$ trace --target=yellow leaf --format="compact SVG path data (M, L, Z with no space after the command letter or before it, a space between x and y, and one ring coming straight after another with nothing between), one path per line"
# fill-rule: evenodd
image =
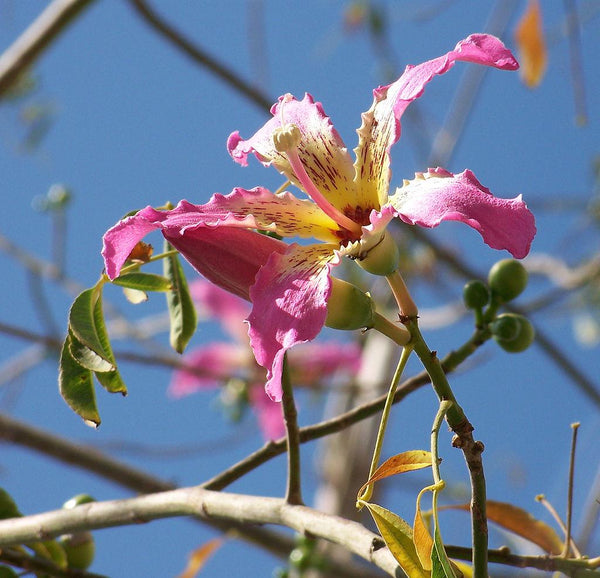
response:
M212 553L224 543L224 538L216 538L206 543L192 552L189 557L188 563L184 571L177 578L194 578L203 567Z
M487 501L486 506L488 520L492 521L505 529L537 545L549 554L560 554L563 549L563 543L553 528L541 521L536 519L526 511L516 506L506 503L494 501ZM450 506L449 509L456 509L469 510L469 504L458 506Z
M362 495L364 489L375 482L390 476L425 468L431 466L432 460L432 456L430 452L422 450L413 450L399 454L388 459L378 467L366 483L361 488L358 493L358 497Z
M420 561L413 542L413 532L409 525L400 517L386 509L376 504L360 502L368 508L378 528L380 533L388 548L402 569L409 578L430 578L430 572L424 569Z
M521 66L520 71L521 78L527 87L533 88L539 85L544 75L547 65L547 51L543 31L542 18L539 0L530 0L527 8L520 20L515 31L515 41L517 45L519 53L519 58Z
M417 554L422 565L425 569L430 571L432 566L431 557L433 546L433 539L423 519L420 506L421 498L424 492L429 491L429 486L420 491L417 497L416 504L416 509L413 527L413 540Z

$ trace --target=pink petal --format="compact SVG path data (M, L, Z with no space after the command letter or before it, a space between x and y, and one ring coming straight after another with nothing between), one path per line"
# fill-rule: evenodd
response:
M191 295L199 311L211 317L218 319L225 330L237 341L241 343L247 343L247 324L243 322L250 312L250 308L247 302L241 299L237 296L203 279L198 279L190 283L189 287Z
M365 207L367 211L374 207L373 200L364 201L362 193L354 184L354 171L351 158L340 136L331 123L330 118L326 116L320 103L315 103L311 95L307 94L301 102L290 95L281 96L271 110L273 117L263 127L247 140L242 139L237 131L228 138L227 148L234 160L245 167L248 163L247 158L249 154L254 153L258 160L267 166L272 164L291 181L300 186L286 156L275 149L273 141L273 132L284 124L294 124L299 128L302 135L298 148L298 154L311 180L327 201L339 210L343 210L350 202Z
M514 70L518 68L518 62L500 40L492 36L483 34L474 34L459 42L453 50L442 56L415 66L409 65L399 79L389 85L380 87L374 90L374 101L371 109L362 115L362 125L359 131L359 145L357 149L357 159L355 164L357 180L362 188L372 189L372 194L379 198L380 205L384 205L390 178L390 166L389 151L392 145L400 138L401 130L400 119L409 104L421 96L427 84L437 75L444 74L453 67L456 61L466 61L507 70Z
M249 358L247 349L234 344L222 343L213 343L209 345L192 350L183 357L184 364L192 369L180 369L175 371L168 390L169 396L180 397L202 390L215 388L219 386L222 381L240 373L240 369L248 366Z
M344 343L334 342L316 343L305 344L289 352L289 366L293 383L298 383L309 386L316 384L322 384L328 377L342 375L346 377L356 375L360 368L361 362L361 347L356 343Z
M439 168L424 174L418 173L414 180L406 182L389 200L401 219L405 222L426 227L435 227L443 221L460 221L472 227L482 235L484 242L494 249L506 249L516 258L522 258L527 255L536 232L534 217L522 200L520 195L513 199L501 199L493 196L487 188L482 186L470 170L455 175Z
M190 263L200 273L217 285L249 301L249 287L254 284L256 274L272 252L283 252L288 245L278 240L247 229L256 227L257 223L251 215L240 219L230 213L204 211L204 206L191 204L182 200L175 209L170 211L160 211L148 207L118 223L104 235L103 256L108 277L113 280L118 275L129 254L137 242L153 229L161 229L163 234L169 241ZM225 197L220 196L218 202Z
M257 417L260 428L265 438L269 440L275 440L285 436L285 426L282 413L281 404L274 401L267 396L262 386L254 386L249 389L250 402Z
M267 381L265 388L270 397L275 401L280 401L282 396L281 381L283 361L285 352L294 345L311 340L319 333L324 324L327 313L327 302L331 289L329 274L330 263L336 262L337 257L332 246L323 244L319 245L301 246L295 244L290 246L285 254L273 253L266 265L262 267L250 292L253 308L248 320L250 325L249 334L256 361L267 370Z

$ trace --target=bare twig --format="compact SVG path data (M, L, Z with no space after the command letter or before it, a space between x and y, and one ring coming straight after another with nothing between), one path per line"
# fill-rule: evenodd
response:
M58 36L74 18L79 15L93 0L53 0L38 17L0 57L0 97L12 87L19 77Z
M274 101L257 88L246 81L228 67L184 36L161 17L143 0L129 0L131 5L142 18L157 32L197 64L207 69L221 80L237 91L262 110L269 110Z

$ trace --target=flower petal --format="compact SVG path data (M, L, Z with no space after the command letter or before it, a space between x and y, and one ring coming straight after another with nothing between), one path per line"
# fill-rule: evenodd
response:
M270 397L275 401L280 401L282 396L281 379L284 355L291 346L314 339L324 325L327 313L327 303L331 290L329 275L330 264L337 264L336 246L323 244L319 245L301 246L294 244L289 247L285 254L273 253L257 275L256 283L249 292L254 307L248 319L250 325L249 334L252 346L257 362L267 369L267 381L265 388Z
M220 382L239 373L240 369L248 365L248 362L253 363L249 357L247 349L236 344L222 343L212 343L212 344L192 350L182 358L187 368L175 371L167 393L173 397L182 397L201 390L210 389L220 386Z
M247 343L247 325L243 322L250 312L249 304L233 294L212 283L202 279L198 279L189 284L190 293L200 313L217 319L230 336L240 343Z
M518 64L512 54L498 38L483 34L474 34L459 42L453 50L442 56L415 66L407 66L400 78L390 85L377 88L374 92L374 101L369 111L362 115L362 126L358 129L359 145L355 150L356 156L355 168L358 189L371 191L370 195L379 199L379 206L385 205L390 177L390 166L389 149L400 137L401 129L400 118L409 104L421 96L427 84L437 75L443 74L452 68L456 61L466 61L507 70L514 70L518 68Z
M302 163L315 186L336 209L343 210L351 199L353 205L359 202L358 198L354 200L358 190L354 185L354 171L351 158L341 138L324 112L321 103L315 103L311 95L307 94L301 102L290 95L281 96L271 110L273 117L263 127L247 140L243 140L237 131L230 136L227 145L228 150L235 161L244 166L248 165L247 156L253 152L258 160L267 166L272 164L292 182L299 186L286 155L277 151L274 146L273 135L275 130L286 124L294 124L299 128L302 135L298 148L298 153ZM368 208L374 208L369 203Z
M249 393L250 403L256 415L261 430L265 438L271 440L279 439L285 435L285 426L282 413L281 404L274 401L267 396L264 389L261 385L249 387Z
M289 366L293 382L308 386L316 384L323 384L326 378L337 375L352 376L358 373L361 363L361 348L356 342L344 343L331 341L322 343L307 343L289 352Z
M169 241L201 275L218 286L246 300L250 301L250 289L260 268L267 262L271 254L284 252L287 247L285 243L262 234L252 231L230 227L202 227L195 229L188 229L181 233L177 231L166 230L162 232Z
M516 258L522 258L527 255L536 232L534 217L522 200L520 195L513 199L501 199L493 196L487 188L480 184L472 172L468 170L456 175L439 168L424 174L418 172L414 180L405 182L389 200L401 219L405 222L426 227L435 227L443 221L460 221L472 227L482 235L484 242L494 249L506 249Z

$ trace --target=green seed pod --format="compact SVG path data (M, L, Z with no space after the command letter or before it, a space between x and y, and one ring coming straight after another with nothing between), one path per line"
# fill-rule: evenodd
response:
M356 261L363 269L372 274L384 276L392 273L398 269L400 258L399 248L396 242L388 232L386 231L380 241L370 249L364 257L360 258Z
M68 567L73 569L86 570L92 563L95 556L95 544L93 536L90 532L80 532L76 534L68 534L60 537L60 542L64 549L67 559Z
M490 296L489 290L485 283L479 280L473 280L464 285L463 292L463 299L465 306L469 309L481 309L488 304Z
M492 292L492 296L498 303L505 303L514 299L523 292L527 285L528 279L528 273L524 266L518 261L511 259L506 259L498 262L490 269L488 277L488 282Z
M370 295L362 291L357 287L347 282L332 277L332 288L327 307L327 314L325 325L331 328L345 330L355 330L373 326L374 321L375 305Z
M490 329L496 342L506 351L512 353L522 352L528 348L534 340L535 335L535 331L528 319L521 315L510 313L499 315L495 321L490 324Z
M80 505L87 503L95 502L96 500L88 494L78 494L65 502L62 507L64 509L72 509Z

